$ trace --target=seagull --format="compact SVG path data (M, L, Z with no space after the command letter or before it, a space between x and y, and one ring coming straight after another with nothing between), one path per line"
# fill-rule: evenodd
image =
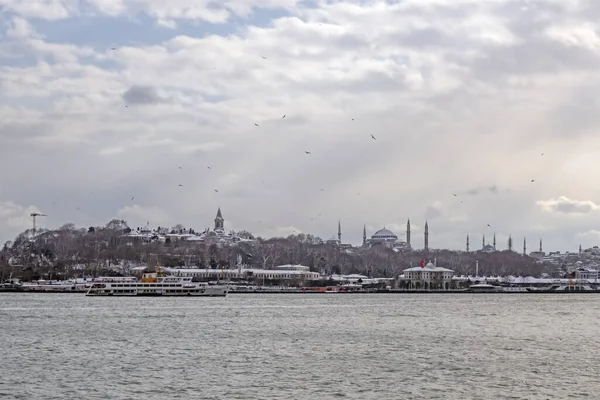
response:
M177 167L180 169L182 169L182 167L180 166Z
M491 228L491 225L489 224L486 225Z
M135 198L135 197L134 195L131 199L132 202Z
M266 60L267 58L264 56L261 57Z
M457 194L453 194L454 197L457 197Z
M282 117L283 120L286 116L285 113Z
M374 135L371 134L371 138L374 140L376 140L376 137L375 139Z
M180 187L183 187L183 185L181 184L177 185Z
M220 192L216 189L213 190L217 193L218 193Z
M128 105L125 105L126 108L128 108Z
M209 166L206 167L210 170L211 170L211 167Z
M354 121L354 118L352 118L352 121Z
M111 48L112 51L116 50L116 48L112 47L114 48Z
M321 188L320 191L324 191L325 190Z
M535 179L532 179L531 182L535 182Z
M307 151L304 152L309 155L311 154L311 152Z
M260 126L256 123L253 124L257 127L258 127Z
M541 156L545 155L543 154L545 153L541 153Z

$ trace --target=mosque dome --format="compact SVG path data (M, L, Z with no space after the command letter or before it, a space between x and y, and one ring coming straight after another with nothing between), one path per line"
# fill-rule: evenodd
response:
M372 239L394 239L394 240L398 239L397 235L396 235L391 231L385 228L379 230L374 234L372 235Z

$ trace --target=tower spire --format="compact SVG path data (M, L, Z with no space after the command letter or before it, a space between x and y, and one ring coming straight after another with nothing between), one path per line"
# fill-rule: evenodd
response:
M539 250L540 253L543 252L542 241L542 240L540 237Z
M493 245L495 251L496 248L496 236L494 231L493 238Z
M410 249L411 245L411 232L410 219L408 219L407 223L406 238L407 245Z
M526 255L526 237L524 237L523 246L523 255Z
M509 235L508 242L508 250L511 251L512 251L512 239L511 235Z
M342 231L341 233L341 221L338 221L338 240L341 244Z
M215 225L214 230L224 230L224 220L220 207L219 207L214 221Z
M428 239L429 235L428 227L428 223L427 220L425 224L424 235L424 250L427 251L429 250L429 243Z
M483 234L482 239L482 248L485 247L486 243L485 242L485 234Z
M469 236L467 233L466 240L466 252L469 252Z
M366 244L367 237L366 230L366 225L364 225L363 230L363 246L367 245Z

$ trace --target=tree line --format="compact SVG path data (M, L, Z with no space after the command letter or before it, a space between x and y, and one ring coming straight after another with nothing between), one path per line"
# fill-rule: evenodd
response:
M249 242L241 242L231 246L199 245L182 239L152 240L148 242L134 241L125 235L132 230L125 221L115 219L102 226L81 228L69 223L51 230L24 231L5 244L0 252L0 278L10 275L27 279L66 279L75 277L126 274L131 266L160 264L167 267L234 268L240 258L245 267L266 269L285 264L299 264L307 266L313 271L329 274L360 274L372 277L397 277L404 269L434 260L438 266L454 270L456 275L475 275L475 262L479 261L479 275L490 275L539 276L544 270L544 266L536 262L533 258L509 251L501 251L489 253L456 251L441 249L397 251L382 247L370 248L338 246L324 242L321 238L307 233L275 238L255 238L249 231L237 232L237 236L256 240ZM171 228L158 228L157 233L197 233L192 229L187 229L180 223Z

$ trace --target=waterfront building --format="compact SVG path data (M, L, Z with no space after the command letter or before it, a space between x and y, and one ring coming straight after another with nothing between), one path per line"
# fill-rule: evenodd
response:
M446 268L438 267L430 261L426 265L422 262L422 266L410 268L404 270L404 279L408 281L411 289L441 289L448 290L451 284L454 271Z
M283 265L274 267L274 269L265 269L245 268L239 264L238 268L232 269L210 269L188 268L164 268L167 272L177 276L193 277L202 280L247 280L251 279L255 280L276 281L289 281L300 282L318 280L322 277L318 272L311 272L307 266L297 265Z

